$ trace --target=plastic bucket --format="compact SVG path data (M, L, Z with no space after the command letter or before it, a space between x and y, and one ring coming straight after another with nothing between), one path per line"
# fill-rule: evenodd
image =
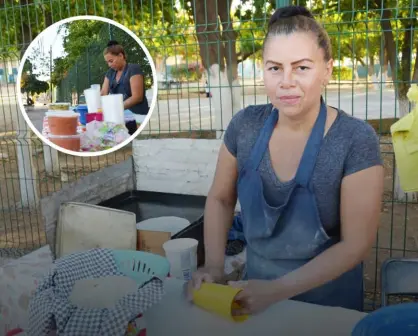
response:
M192 274L197 270L197 252L198 242L196 239L188 238L179 238L177 239L172 239L168 241L163 244L163 248L165 252L166 257L170 264L170 276L187 281L191 279Z
M81 105L77 106L76 110L79 114L79 118L80 122L82 125L86 125L87 121L86 118L86 114L87 116L88 110L87 105Z
M89 123L93 121L103 121L103 114L101 113L90 113L86 114L86 123Z
M401 304L397 304L381 308L371 313L358 322L352 331L351 336L391 336L395 335L404 336L413 336L418 335L418 303L403 303Z
M104 116L104 121L122 125L126 124L125 123L124 106L123 95L121 94L113 94L109 95L103 96L101 98L103 114Z
M92 88L84 90L84 94L85 96L88 109L89 112L92 113L98 112L101 107L101 100L100 91L96 89Z
M79 118L79 114L71 111L53 112L49 111L45 113L48 118L48 123L49 129L51 134L56 135L77 135L77 129Z
M53 143L60 147L71 151L78 152L80 151L81 145L81 135L77 135L63 136L50 134L49 136L49 140Z
M48 106L49 110L64 111L66 111L70 109L71 104L70 103L60 102L62 103L59 102L55 103L50 103Z

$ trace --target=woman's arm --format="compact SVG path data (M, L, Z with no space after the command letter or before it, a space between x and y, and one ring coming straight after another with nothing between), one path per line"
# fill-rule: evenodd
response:
M143 101L144 82L143 75L135 75L130 78L130 82L131 92L132 96L125 100L124 103L124 109L128 109Z
M109 80L106 76L105 78L102 86L101 92L101 96L108 95L109 93Z
M319 255L303 266L274 281L274 290L277 300L282 300L290 298L320 286L348 271L364 260L370 251L377 235L383 190L384 173L383 168L380 164L344 177L341 187L341 241Z
M224 266L225 250L228 232L232 225L234 215L234 211L237 199L236 191L237 175L237 160L228 150L224 144L222 144L219 155L213 183L208 194L205 208L204 217L205 259L206 257L205 267L216 270L223 274Z

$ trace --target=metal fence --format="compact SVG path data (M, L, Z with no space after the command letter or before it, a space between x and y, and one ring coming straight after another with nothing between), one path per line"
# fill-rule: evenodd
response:
M29 206L28 197L34 193L41 197L61 188L63 184L73 181L86 174L125 159L130 153L129 147L99 158L82 159L59 154L59 166L51 167L47 160L49 148L43 146L28 130L18 113L13 75L23 51L41 31L54 22L75 15L96 15L110 18L124 25L137 34L150 51L157 68L159 85L158 99L151 119L142 137L160 137L162 133L192 135L224 131L232 114L218 98L225 92L239 92L237 104L232 104L232 112L236 112L237 107L268 102L262 83L260 52L269 16L277 6L285 5L287 1L237 1L195 0L191 2L168 0L125 1L59 0L17 1L5 0L0 2L0 83L1 92L0 101L2 116L0 123L0 253L23 253L46 243L38 206ZM355 1L297 1L293 3L307 6L325 26L332 39L334 58L338 61L332 84L328 86L325 97L327 102L357 117L369 120L381 137L381 146L385 167L385 196L382 204L381 223L377 243L372 254L365 263L367 301L373 309L378 297L378 279L381 261L391 256L416 256L418 251L418 204L403 194L397 194L394 155L389 134L389 126L410 108L405 94L411 82L418 79L416 56L418 43L416 13L417 9L413 1L375 0ZM66 93L74 83L89 83L99 80L104 71L93 72L86 53L76 64L84 67L76 79L70 73L60 85L60 99L66 99ZM205 77L204 69L223 61L231 71L225 85L219 79L223 75ZM212 100L205 96L205 81L213 95Z

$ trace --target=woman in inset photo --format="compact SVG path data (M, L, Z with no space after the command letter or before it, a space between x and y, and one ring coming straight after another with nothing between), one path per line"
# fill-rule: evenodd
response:
M144 74L139 65L137 64L128 63L127 57L124 48L117 41L111 40L107 45L104 51L104 57L110 69L106 73L102 87L101 95L116 94L122 94L123 96L125 112L130 112L135 115L140 115L144 117L148 114L149 108L144 81ZM127 122L126 125L131 135L137 130L137 123L134 121L131 122ZM138 121L138 116L136 118Z

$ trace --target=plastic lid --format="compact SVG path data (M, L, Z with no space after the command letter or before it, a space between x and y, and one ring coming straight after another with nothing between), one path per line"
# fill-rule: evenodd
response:
M80 138L81 136L81 134L71 135L54 135L50 133L48 136L49 138L60 139L65 139L69 138L73 139Z
M76 110L80 110L78 109L83 110L87 110L88 109L87 105L78 105L76 108Z
M79 115L80 114L70 110L63 111L65 110L59 111L50 110L44 113L48 118L49 116L56 117L78 117Z

